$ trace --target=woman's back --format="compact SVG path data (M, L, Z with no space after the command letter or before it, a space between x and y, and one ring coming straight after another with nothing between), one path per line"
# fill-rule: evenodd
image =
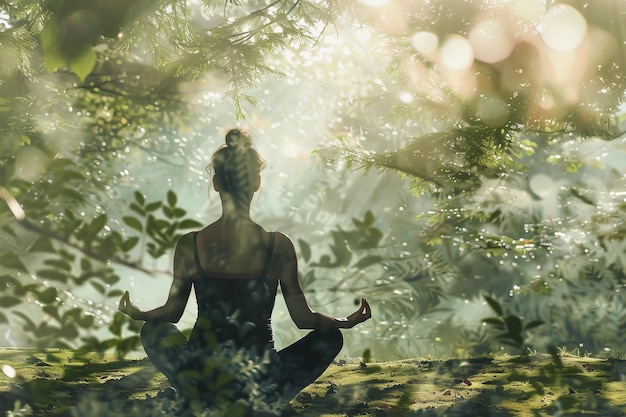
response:
M197 251L197 256L200 268L207 276L230 278L258 277L266 265L266 258L270 243L270 233L254 222L241 220L231 221L221 219L196 234L195 247Z
M185 398L203 401L212 406L243 401L249 411L278 411L283 404L322 373L341 349L343 341L339 328L349 328L372 317L369 306L363 298L358 310L346 318L334 318L312 310L308 304L298 277L297 257L293 243L287 236L279 232L269 233L250 219L250 201L260 185L260 172L266 164L251 146L251 139L236 128L226 133L226 144L214 154L212 160L214 189L219 193L223 211L222 217L201 231L183 236L177 245L174 256L173 281L165 305L144 312L131 303L128 291L121 297L119 309L134 319L146 321L140 333L142 343L150 359ZM277 352L272 342L271 317L279 282L288 311L298 328L313 330L303 338ZM174 325L182 316L192 287L195 291L198 305L198 318L188 340Z
M198 306L198 317L189 341L190 349L202 349L215 350L218 344L228 343L238 348L253 349L257 355L274 348L271 327L271 317L277 290L278 280L269 278L269 274L273 258L275 235L261 230L257 234L257 239L252 238L242 246L246 250L240 251L239 259L229 255L222 256L221 249L228 249L228 245L237 244L237 239L221 239L210 232L220 231L218 226L213 231L210 227L201 232L193 234L194 276L193 282ZM246 255L256 262L233 264L231 268L221 262L228 259L245 260ZM201 246L202 238L209 238L213 236L216 241L208 240ZM201 261L203 257L205 261L203 266ZM265 234L268 240L264 242ZM206 255L212 255L213 259Z

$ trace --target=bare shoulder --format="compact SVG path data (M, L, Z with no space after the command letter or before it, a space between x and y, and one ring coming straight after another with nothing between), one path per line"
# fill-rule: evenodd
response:
M195 232L190 232L181 236L178 240L176 244L176 252L180 253L184 253L191 252L193 249L193 241Z
M294 252L294 246L292 241L290 237L283 232L277 231L275 234L275 252L282 254L288 254Z

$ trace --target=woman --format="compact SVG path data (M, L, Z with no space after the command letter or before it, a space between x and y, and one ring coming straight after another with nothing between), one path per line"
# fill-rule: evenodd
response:
M226 145L217 150L212 159L213 185L220 196L223 212L221 218L200 231L187 234L180 239L175 249L173 280L167 301L163 306L149 311L142 311L131 303L127 291L120 299L119 310L137 320L145 321L140 333L142 343L149 358L160 371L164 373L174 388L186 398L216 404L245 399L248 409L269 408L281 402L287 402L301 390L320 376L340 351L344 342L339 329L352 327L372 317L370 307L364 298L357 311L345 318L333 318L312 310L308 305L299 281L296 254L292 241L284 233L267 231L251 220L249 212L251 199L260 186L260 172L266 164L253 147L250 136L242 130L232 129L225 136ZM313 329L308 335L277 353L274 348L270 320L279 283L291 317L299 329ZM174 325L182 317L192 286L195 291L198 304L198 318L188 340Z

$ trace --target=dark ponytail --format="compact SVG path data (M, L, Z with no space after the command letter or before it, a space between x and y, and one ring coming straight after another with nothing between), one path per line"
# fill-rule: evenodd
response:
M230 129L225 136L225 145L216 151L212 158L211 166L217 181L218 181L221 192L229 193L233 198L237 207L243 209L248 207L250 200L255 190L253 187L261 170L265 167L265 162L260 156L257 151L252 148L252 139L248 133L239 129Z

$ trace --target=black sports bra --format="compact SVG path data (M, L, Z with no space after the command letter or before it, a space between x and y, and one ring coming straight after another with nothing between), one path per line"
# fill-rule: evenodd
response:
M274 233L270 234L269 242L261 275L254 278L233 279L226 277L206 275L200 264L196 242L197 236L197 231L194 235L194 251L195 265L201 278L193 281L198 307L198 318L189 339L188 344L192 349L204 349L211 346L215 343L234 343L236 347L252 349L260 354L269 348L273 350L273 344L271 326L271 317L277 292L278 280L272 279L265 279L269 272L274 244Z

